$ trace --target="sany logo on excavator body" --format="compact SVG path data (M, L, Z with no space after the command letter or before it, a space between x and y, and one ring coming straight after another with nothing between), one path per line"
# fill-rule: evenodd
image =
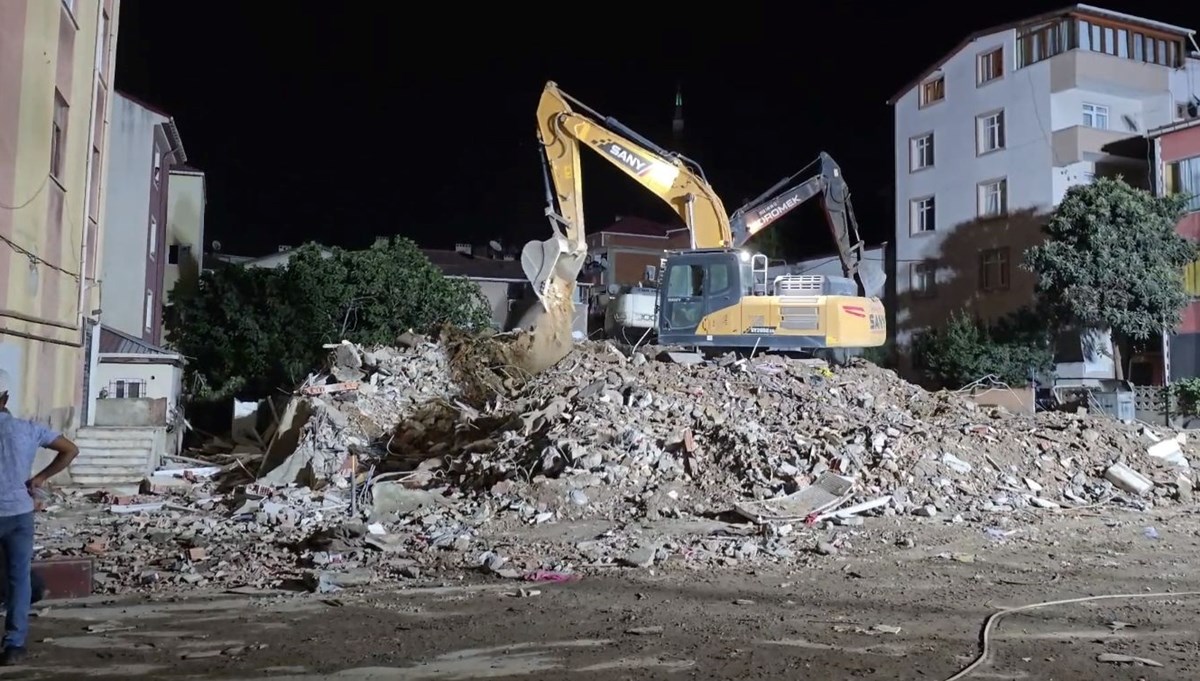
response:
M599 146L603 152L616 159L617 161L626 166L638 176L643 176L651 170L652 166L652 161L646 159L636 152L631 150L616 142L606 140L601 142Z

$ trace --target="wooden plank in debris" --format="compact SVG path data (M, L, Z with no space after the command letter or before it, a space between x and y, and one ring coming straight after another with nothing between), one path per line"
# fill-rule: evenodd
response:
M348 381L343 382L321 385L306 386L302 389L302 393L307 396L314 396L331 393L355 390L359 389L360 383L356 381Z

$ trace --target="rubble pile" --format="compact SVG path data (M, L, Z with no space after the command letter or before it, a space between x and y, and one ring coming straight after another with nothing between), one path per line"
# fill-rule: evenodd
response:
M43 554L97 557L97 581L103 591L173 587L274 588L290 585L326 593L376 579L414 579L445 568L475 569L510 578L566 580L582 566L650 566L678 556L688 566L758 560L788 561L838 551L845 539L804 530L861 526L869 516L919 517L993 525L1011 524L1035 514L1106 504L1142 509L1191 499L1193 479L1187 440L1098 416L1064 413L1014 414L950 392L930 393L864 361L833 371L822 362L771 357L711 359L644 349L629 355L606 343L584 343L557 365L535 376L517 376L501 348L409 338L397 348L335 347L328 373L308 381L293 401L294 423L280 425L257 460L158 472L134 494L102 497L106 512L82 511L81 499L62 498L58 526L43 538ZM213 480L239 475L243 482L217 485ZM571 533L572 520L590 529Z
M531 379L514 394L499 394L479 407L445 400L393 422L387 409L394 399L407 403L407 383L334 403L358 420L373 421L391 430L380 469L416 470L411 479L428 485L439 472L458 491L491 493L495 497L545 498L550 487L561 493L560 515L623 518L720 513L748 500L778 499L802 491L830 472L855 480L853 501L891 496L880 512L922 514L1077 506L1115 500L1142 508L1165 497L1186 496L1191 474L1176 476L1169 463L1147 457L1146 448L1162 438L1149 431L1101 417L1065 413L1013 414L950 392L930 393L866 362L832 372L821 363L770 356L684 364L653 359L646 352L627 357L610 344L583 344L560 365ZM1148 497L1106 475L1113 463L1159 471L1163 482ZM424 359L439 346L428 344L408 351L406 367L427 366L430 372L417 382L444 387L445 375ZM512 505L535 517L547 509L543 503Z

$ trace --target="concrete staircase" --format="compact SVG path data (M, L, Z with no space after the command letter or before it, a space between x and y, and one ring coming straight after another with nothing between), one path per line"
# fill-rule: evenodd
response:
M74 440L81 451L69 467L70 484L77 487L93 488L136 487L159 466L166 444L166 427L129 427L92 426L80 428L77 432Z

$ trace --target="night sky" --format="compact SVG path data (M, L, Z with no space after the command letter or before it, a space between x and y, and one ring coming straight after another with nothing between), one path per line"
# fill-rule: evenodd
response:
M402 234L433 248L497 238L515 245L548 235L534 114L546 80L669 149L676 85L682 85L686 128L681 151L698 161L730 211L827 151L842 165L867 241L888 239L892 222L893 119L886 100L974 30L1062 7L1062 3L1010 1L983 15L985 5L938 2L890 3L850 0L825 4L793 3L786 9L751 8L758 3L665 5L679 13L655 15L642 4L550 4L561 14L473 9L459 2L417 11L409 3L316 2L269 3L240 0L122 0L115 87L174 114L191 164L208 176L207 240L220 239L224 252L253 255L312 240L348 247L365 246L377 235ZM596 156L584 156L584 201L589 228L600 229L621 214L665 220L671 213L644 190ZM1186 26L1200 26L1200 12L1187 11L1187 3L1107 2L1101 6ZM833 245L814 206L778 227L812 235L813 252L830 252Z

